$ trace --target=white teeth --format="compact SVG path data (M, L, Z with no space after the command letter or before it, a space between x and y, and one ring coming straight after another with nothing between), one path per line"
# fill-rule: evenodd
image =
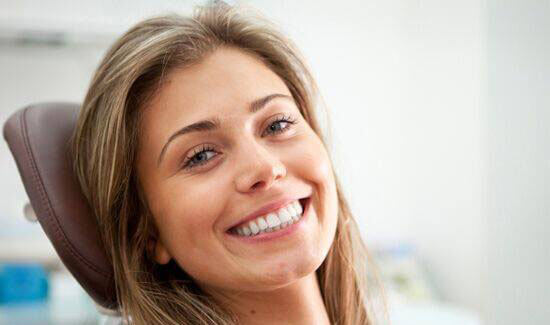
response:
M296 213L297 215L297 213L294 207L294 204L291 204L286 207L286 208L289 213L291 217L295 215Z
M287 209L289 211L291 218L291 223L293 223L298 220L300 215L298 213L294 207L294 205L292 204L288 206Z
M271 213L267 215L266 220L270 228L273 228L280 225L281 221L277 216L276 214L272 213Z
M251 231L253 235L255 235L259 233L260 229L256 223L254 221L250 221L249 226Z
M278 215L281 222L282 223L286 223L291 220L291 216L286 208L282 207L278 212Z
M292 204L294 204L294 207L298 214L302 214L303 210L301 204L300 205L299 201L296 201Z
M244 226L239 227L234 230L239 236L254 236L263 233L277 231L293 224L301 218L303 210L301 205L298 200L293 202L275 212L270 213L266 216L260 217L251 221Z
M261 217L257 219L256 220L261 231L262 231L266 230L269 226L263 217Z

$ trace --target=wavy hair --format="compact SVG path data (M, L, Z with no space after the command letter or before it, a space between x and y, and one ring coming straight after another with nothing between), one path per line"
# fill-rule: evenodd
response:
M173 262L163 265L155 264L147 247L148 239L157 233L141 187L137 179L135 167L141 112L158 89L167 72L197 63L221 46L232 46L252 54L259 58L285 82L305 119L327 147L316 113L320 96L316 83L303 57L293 42L282 34L276 26L257 12L245 11L246 7L228 5L222 2L197 7L190 17L172 14L149 18L132 27L111 46L95 72L81 108L71 143L75 172L81 187L96 217L103 240L114 269L118 305L123 319L133 324L161 324L165 325L194 324L238 324L238 319L233 312L215 301L199 288L195 281ZM377 275L374 279L379 286L367 287L367 264L374 266L363 242L337 177L336 182L339 207L336 234L328 255L316 272L329 318L333 324L350 325L375 323L369 297L370 291L381 286Z

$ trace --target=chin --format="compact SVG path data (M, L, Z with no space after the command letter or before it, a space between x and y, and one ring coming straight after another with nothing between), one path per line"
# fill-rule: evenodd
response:
M274 262L264 266L259 271L259 282L261 287L266 287L275 288L285 286L294 282L315 272L324 260L317 254L309 254L309 258L305 258L303 251L299 252L293 257L291 256L283 261Z
M315 272L322 264L327 256L334 239L336 222L335 223L327 233L319 234L321 236L327 236L327 238L307 237L304 241L288 250L282 255L280 255L275 258L260 264L256 264L256 271L260 278L260 282L265 286L272 287L282 287L309 275Z

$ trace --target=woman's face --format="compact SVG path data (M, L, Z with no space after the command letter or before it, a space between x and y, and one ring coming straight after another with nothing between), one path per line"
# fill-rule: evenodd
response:
M199 63L188 68L172 71L166 77L166 81L149 106L145 108L141 128L137 168L159 235L151 244L157 263L165 264L172 259L202 286L216 289L258 291L279 287L315 271L327 255L335 234L338 205L332 166L323 144L304 119L284 82L258 59L237 49L222 46Z

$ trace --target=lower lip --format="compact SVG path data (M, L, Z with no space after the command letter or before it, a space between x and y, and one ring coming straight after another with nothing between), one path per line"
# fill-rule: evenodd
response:
M253 236L243 236L237 235L230 233L225 234L239 240L250 243L259 243L269 241L290 235L296 232L302 225L309 212L311 204L311 196L306 201L303 211L302 216L298 220L298 221L287 227L276 231L269 232L265 232L261 234Z

